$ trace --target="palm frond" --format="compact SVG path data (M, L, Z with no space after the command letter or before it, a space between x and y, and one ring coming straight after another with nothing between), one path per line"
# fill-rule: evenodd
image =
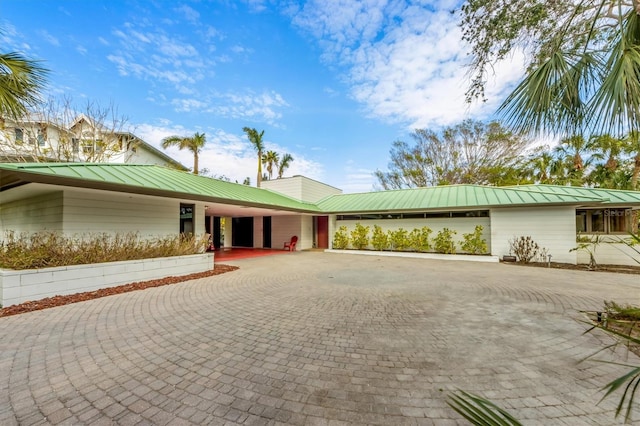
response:
M522 424L507 412L493 403L479 396L458 390L459 394L450 394L447 404L454 410L474 425L483 426L518 426Z

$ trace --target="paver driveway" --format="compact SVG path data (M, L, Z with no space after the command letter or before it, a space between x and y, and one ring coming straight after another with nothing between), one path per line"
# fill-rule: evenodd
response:
M578 361L608 342L608 336L585 334L577 310L600 308L604 299L640 303L640 280L637 276L530 268L508 265L407 259L306 252L236 261L241 270L222 275L0 319L0 424L214 424L233 423L256 424L464 424L446 404L446 395L455 388L483 394L511 411L528 425L614 424L615 398L596 406L600 388L625 370L608 364Z

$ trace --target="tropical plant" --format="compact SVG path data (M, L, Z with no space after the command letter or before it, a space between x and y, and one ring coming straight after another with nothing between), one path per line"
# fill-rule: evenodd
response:
M512 416L506 411L490 401L479 396L460 390L456 393L452 394L448 397L447 403L451 408L461 415L473 425L482 426L521 426L521 423Z
M287 153L283 154L278 165L278 179L282 178L285 170L289 168L291 163L291 162L295 161L291 154Z
M473 254L483 254L487 253L488 249L486 240L482 238L483 231L483 227L480 225L476 225L473 233L463 233L463 240L460 244L462 250L468 253Z
M199 155L206 142L206 138L205 134L196 132L193 136L189 137L179 136L170 136L163 139L161 143L162 148L166 149L171 146L175 146L181 150L185 149L193 153L194 158L193 163L193 174L198 175L199 171Z
M521 236L519 237L515 237L511 240L509 240L510 250L511 253L516 256L519 263L524 263L526 264L537 258L541 249L539 245L533 240L531 236Z
M262 159L264 148L264 144L263 140L264 130L259 132L254 128L244 127L243 130L246 134L250 142L257 153L258 157L258 162L257 179L256 184L259 188L263 177L262 168Z
M375 250L380 250L378 251L386 250L389 246L389 239L387 233L385 233L379 225L374 225L373 230L371 241L371 244Z
M349 237L347 227L343 225L339 227L337 231L335 232L332 244L332 249L344 249L348 248L349 244Z
M268 179L271 180L273 176L274 166L277 167L279 160L279 156L277 152L273 151L267 151L262 158L262 164L266 166L266 170L268 175Z
M418 252L428 252L431 248L430 240L429 239L432 231L429 227L425 226L420 229L416 228L411 231L408 236L408 245L411 250Z
M452 254L456 252L455 244L453 238L453 236L457 234L456 230L451 230L447 228L443 228L443 229L439 231L434 239L433 243L435 251L439 253Z
M632 176L630 182L630 189L636 190L640 189L639 183L640 171L640 131L631 131L624 140L624 144L623 151L631 156L633 163L633 167Z
M545 0L534 0L520 5L517 15L513 13L513 3L508 0L467 0L462 9L463 38L472 45L472 80L467 99L483 96L487 71L497 62L503 60L516 49L524 49L529 65L525 77L501 105L499 112L514 131L541 134L572 135L586 132L591 134L608 133L620 135L638 128L640 109L640 20L636 1L624 0L586 0L578 2L549 2Z
M360 223L356 223L355 228L350 232L351 240L351 244L354 248L358 250L362 250L367 248L369 244L369 240L368 235L370 228L369 226L364 226Z
M389 230L388 232L390 245L394 251L402 251L406 249L410 246L408 236L408 231L402 228L399 228L395 230Z
M577 251L584 251L588 253L590 258L588 266L588 270L596 270L598 266L595 256L596 250L602 241L599 235L593 237L588 237L584 236L577 238L577 246L571 249L570 248L570 252Z
M37 105L40 100L41 92L45 85L49 71L45 68L41 66L40 62L29 59L16 52L0 53L0 116L8 116L15 119L19 118L27 114L28 108Z

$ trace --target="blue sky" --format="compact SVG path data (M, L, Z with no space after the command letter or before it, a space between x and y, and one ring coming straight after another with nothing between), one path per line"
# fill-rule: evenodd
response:
M465 105L467 48L461 43L457 17L449 12L456 7L457 1L339 0L296 1L254 0L186 1L64 0L58 1L6 0L0 6L0 40L4 51L19 51L32 58L42 60L51 71L47 92L54 97L68 96L78 105L90 101L106 107L112 102L127 119L128 129L156 147L165 136L205 132L208 144L201 156L201 167L241 182L247 175L255 185L256 155L241 129L245 126L263 130L267 149L293 154L294 161L285 175L303 174L350 192L370 191L374 184L373 170L386 169L392 141L409 140L412 129L426 127L437 129L469 118L488 119L523 71L520 56L497 66L495 76L490 76L487 104ZM166 152L189 167L193 164L191 154L172 149Z

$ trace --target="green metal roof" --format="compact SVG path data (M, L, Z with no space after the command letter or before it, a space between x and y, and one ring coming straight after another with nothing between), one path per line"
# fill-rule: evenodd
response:
M276 192L191 174L183 171L152 165L103 164L95 163L10 163L0 165L0 189L30 182L48 183L97 189L101 189L198 200L256 207L261 207L302 212L317 212L318 208L314 204L301 202Z
M366 193L333 195L320 201L317 205L325 212L337 213L360 212L413 211L421 210L485 208L499 206L527 206L544 204L548 205L597 203L601 201L601 197L593 196L572 194L561 194L521 190L510 188L473 185L452 185Z
M635 204L640 203L640 191L621 190L598 188L592 188L568 186L539 184L535 185L526 185L512 186L508 188L558 194L582 196L598 197L602 199L604 204Z
M303 213L354 213L459 209L482 209L494 207L518 207L542 205L588 205L613 204L640 205L640 192L545 185L528 185L508 187L493 187L474 185L455 185L351 194L332 195L315 204L299 201L274 191L227 182L154 165L140 165L85 163L0 163L0 191L31 182L80 187L222 203L232 205L257 207Z

